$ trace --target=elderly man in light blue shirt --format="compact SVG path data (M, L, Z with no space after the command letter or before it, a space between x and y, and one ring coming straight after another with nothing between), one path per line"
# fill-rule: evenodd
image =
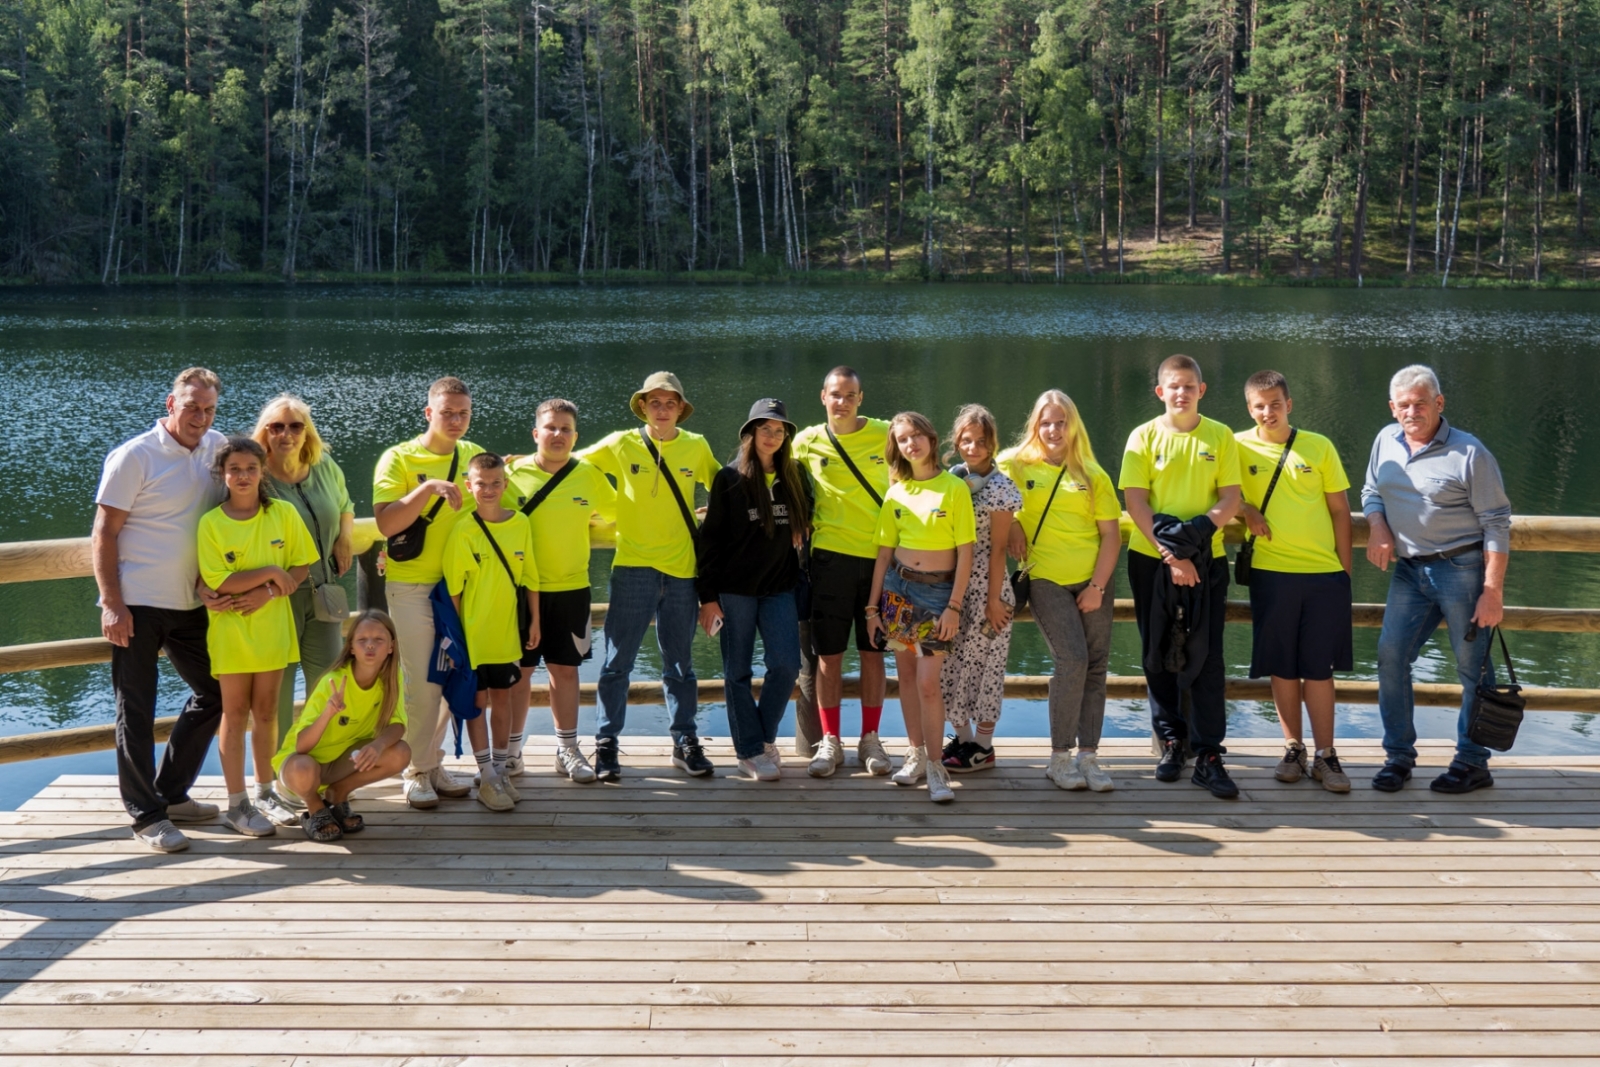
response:
M1497 462L1481 441L1443 420L1444 401L1436 375L1427 366L1413 365L1395 373L1390 386L1390 407L1399 425L1381 430L1374 443L1362 493L1363 510L1371 526L1366 557L1382 570L1395 563L1379 643L1379 706L1384 729L1385 764L1371 781L1375 789L1398 792L1410 777L1416 760L1412 664L1441 621L1446 624L1463 690L1456 754L1448 769L1430 784L1434 792L1463 793L1494 784L1488 768L1489 750L1467 739L1468 716L1482 671L1491 674L1488 631L1503 619L1503 583L1509 558L1511 510Z

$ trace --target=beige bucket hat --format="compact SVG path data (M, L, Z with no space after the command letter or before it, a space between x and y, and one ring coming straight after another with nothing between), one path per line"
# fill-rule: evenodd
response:
M644 408L644 399L651 392L657 390L666 390L677 394L681 403L681 409L676 423L680 424L692 415L694 408L685 396L679 379L671 372L659 371L649 375L639 390L634 393L630 402L630 408L641 421L648 421Z

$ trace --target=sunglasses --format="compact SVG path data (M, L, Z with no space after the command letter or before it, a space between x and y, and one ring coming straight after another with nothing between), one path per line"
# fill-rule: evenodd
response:
M276 434L282 434L286 432L299 433L303 432L306 424L301 421L286 422L279 421L268 424L267 429L269 433Z

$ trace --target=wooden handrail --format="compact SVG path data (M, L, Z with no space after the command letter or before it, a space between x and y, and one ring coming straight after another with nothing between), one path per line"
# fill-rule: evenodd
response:
M115 724L102 724L0 738L0 764L106 750L115 746ZM1600 689L1553 689L1530 687L1521 690L1531 711L1600 713ZM1417 683L1414 687L1417 706L1457 707L1461 698L1460 686L1435 683ZM1046 676L1008 676L1003 690L1007 698L1045 700L1050 679ZM1227 699L1271 701L1270 684L1267 680L1228 679ZM1373 704L1377 695L1376 681L1336 681L1336 697L1347 703ZM1145 680L1138 676L1110 676L1106 689L1111 699L1143 699L1146 694ZM628 702L642 705L663 703L664 695L660 682L630 683ZM724 702L723 680L709 679L698 681L699 701L707 705ZM177 717L164 717L155 721L155 741L166 741ZM580 684L580 704L591 707L596 703L596 684ZM533 685L533 707L549 706L548 686ZM843 696L860 697L858 676L845 676ZM899 696L896 677L887 678L887 697ZM752 681L754 692L759 696L761 680Z
M92 575L89 537L29 541L0 544L0 583L87 577ZM1511 534L1512 551L1557 552L1600 552L1600 518L1565 516L1513 516ZM359 554L381 539L372 518L355 519L353 538L355 551ZM1365 517L1356 514L1353 518L1354 545L1364 547L1369 532ZM1245 540L1244 527L1236 520L1224 529L1226 542L1236 544ZM595 547L611 547L609 531L602 527L594 532ZM1133 525L1125 512L1121 519L1122 539L1125 545Z

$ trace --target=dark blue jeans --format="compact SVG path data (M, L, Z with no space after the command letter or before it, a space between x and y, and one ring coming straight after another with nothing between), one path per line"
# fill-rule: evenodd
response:
M766 744L773 743L800 670L801 660L798 617L793 591L758 597L724 594L718 598L725 620L720 636L730 734L738 757L746 760L762 753ZM762 642L765 673L759 703L751 696L755 639L759 633Z
M631 671L652 618L656 623L657 640L662 660L662 681L674 739L697 735L695 720L697 709L697 681L691 658L692 637L698 620L698 599L693 578L677 578L648 567L614 567L611 573L610 602L604 626L606 654L598 684L597 738L616 738L624 727Z
M1425 564L1396 558L1378 648L1379 708L1384 730L1383 742L1388 761L1413 767L1416 760L1412 665L1441 622L1446 625L1464 693L1458 721L1457 759L1477 767L1487 766L1491 752L1467 739L1468 717L1479 676L1488 661L1487 679L1494 679L1487 631L1481 631L1473 642L1465 639L1483 587L1485 560L1481 550Z

